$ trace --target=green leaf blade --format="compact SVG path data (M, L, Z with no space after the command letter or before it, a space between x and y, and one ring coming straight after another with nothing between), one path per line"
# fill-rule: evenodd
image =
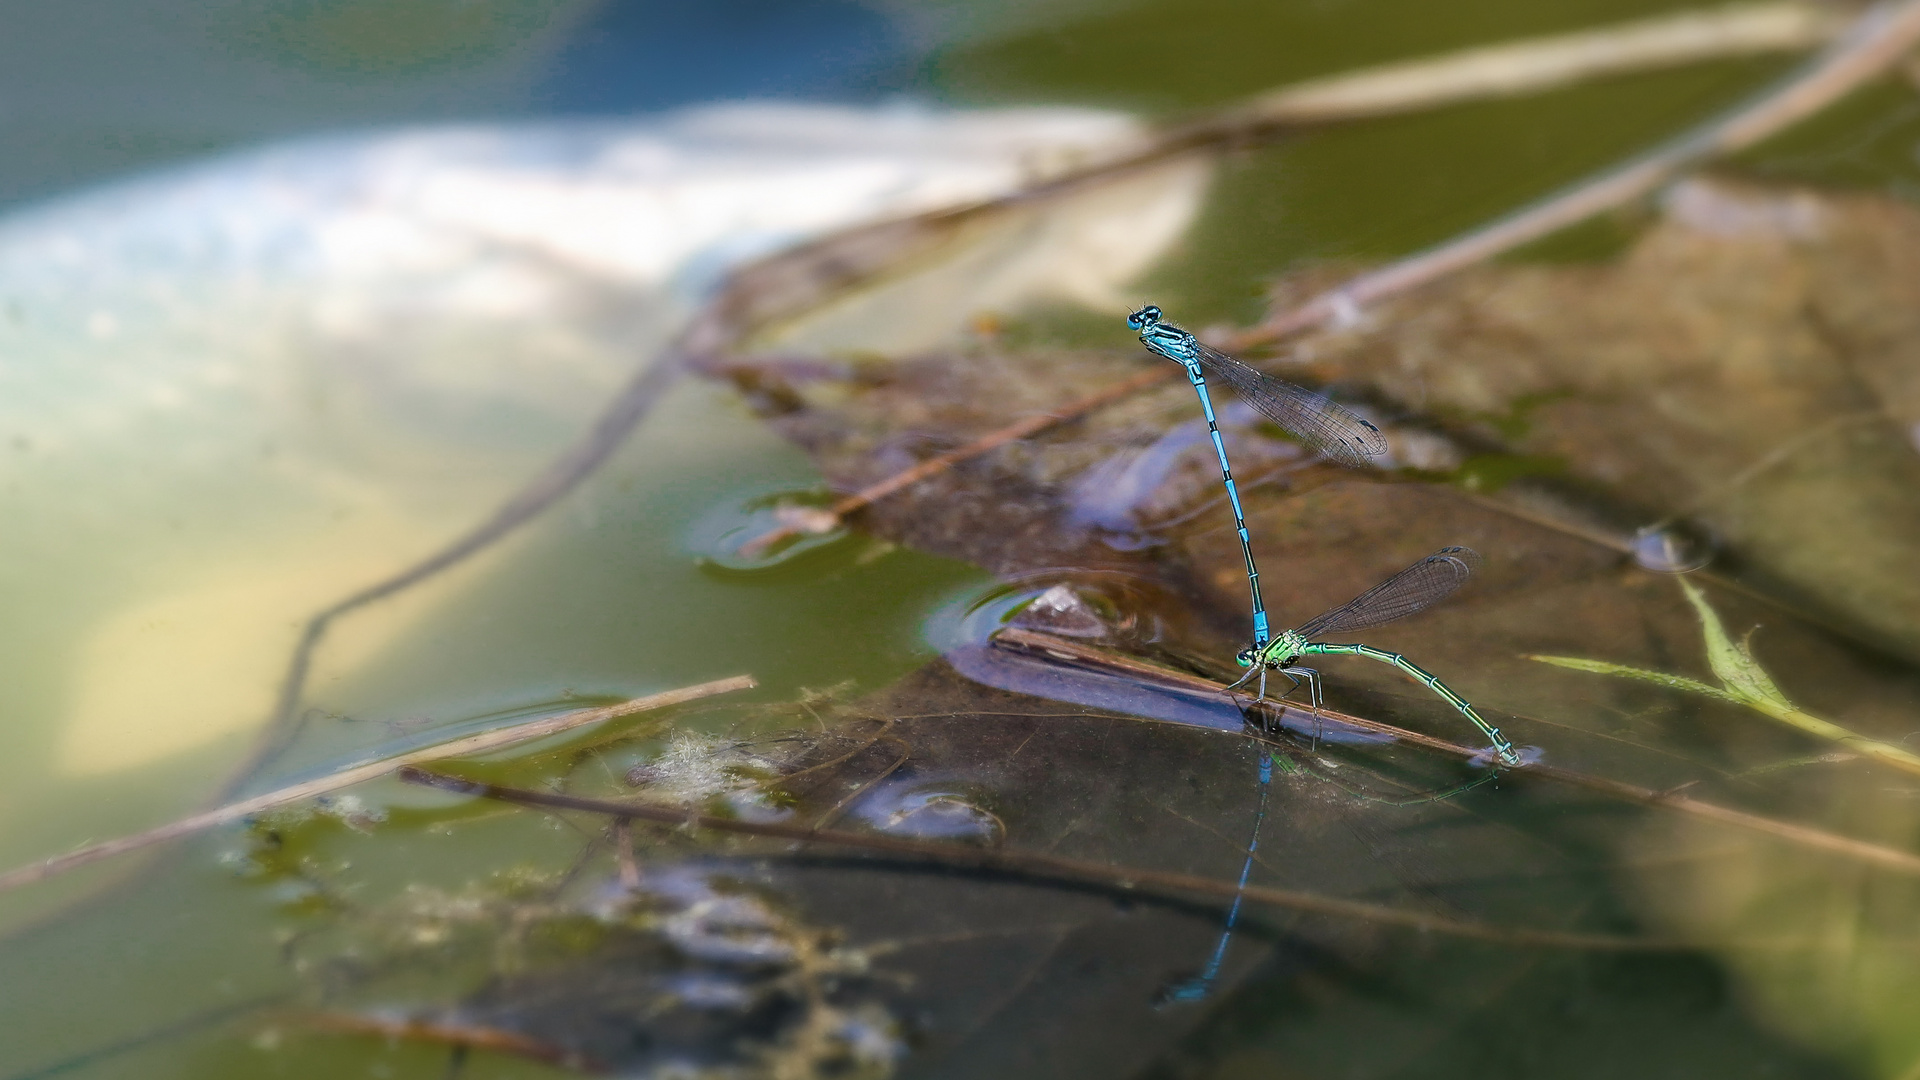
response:
M1653 683L1665 687L1714 698L1736 704L1748 704L1743 699L1726 691L1686 677L1593 659L1543 655L1527 655L1523 658L1565 668Z

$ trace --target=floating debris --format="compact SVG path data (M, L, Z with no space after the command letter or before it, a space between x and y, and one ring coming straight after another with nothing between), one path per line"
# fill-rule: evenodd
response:
M504 879L455 894L415 886L384 907L363 912L332 935L296 941L297 964L321 989L321 1008L302 1026L488 1049L576 1068L638 1076L850 1077L873 1080L888 1076L906 1051L906 1026L887 1003L867 952L838 945L835 933L786 915L773 897L732 879L724 868L684 865L653 869L639 888L608 886L580 902L555 900L552 879ZM453 974L471 987L451 1005L408 989L419 978L441 986Z

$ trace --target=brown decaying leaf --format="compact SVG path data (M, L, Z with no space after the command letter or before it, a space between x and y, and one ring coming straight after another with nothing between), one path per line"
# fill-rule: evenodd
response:
M1416 403L1514 453L1565 461L1571 477L1602 489L1651 520L1687 512L1720 536L1753 576L1910 656L1920 654L1920 579L1909 571L1920 551L1920 460L1908 438L1920 408L1920 213L1896 200L1692 181L1667 196L1667 210L1620 260L1592 266L1501 266L1474 270L1408 300L1385 305L1361 327L1313 336L1300 343L1318 361L1399 401Z

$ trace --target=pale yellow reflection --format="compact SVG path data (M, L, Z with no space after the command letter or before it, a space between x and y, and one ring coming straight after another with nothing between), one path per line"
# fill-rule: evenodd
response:
M165 591L131 598L127 605L103 619L79 648L71 678L73 708L61 721L54 770L66 776L87 776L138 768L221 739L251 738L271 714L286 665L307 618L344 596L393 573L412 557L445 541L446 529L391 517L359 521L349 535L327 535L307 542L208 562L195 579ZM378 618L357 612L351 632L332 634L321 652L326 671L349 670L377 652L403 630L431 590L416 590L382 603Z

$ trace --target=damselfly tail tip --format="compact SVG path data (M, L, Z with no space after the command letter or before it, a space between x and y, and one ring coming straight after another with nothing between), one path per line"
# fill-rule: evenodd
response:
M1523 768L1539 764L1546 758L1546 752L1542 747L1536 746L1517 747L1510 743L1504 745L1491 747L1477 755L1475 759L1484 767L1496 760L1505 767L1514 768Z
M1156 994L1153 1004L1156 1009L1165 1009L1176 1006L1194 1003L1205 999L1210 992L1213 979L1203 974L1186 980L1172 983L1164 987Z

